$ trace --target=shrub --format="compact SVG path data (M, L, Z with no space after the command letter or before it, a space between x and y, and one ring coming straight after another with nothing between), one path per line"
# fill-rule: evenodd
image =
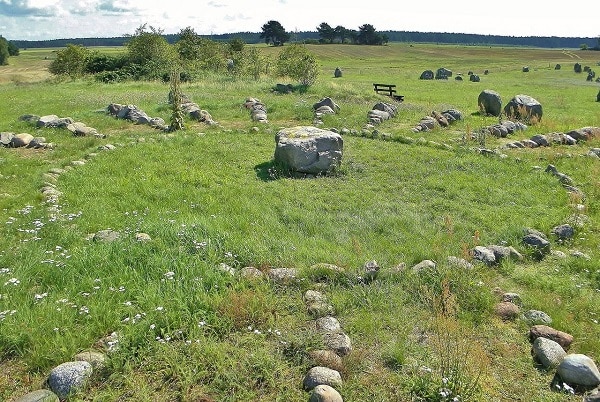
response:
M118 70L126 65L127 60L125 56L115 56L94 52L90 57L87 63L86 68L86 72L89 73L94 74L107 71L114 71Z
M0 65L7 65L8 63L9 52L8 43L4 38L0 36Z
M176 53L173 48L167 41L162 34L162 30L150 26L148 29L146 23L138 28L127 43L127 58L131 64L140 66L137 72L141 74L133 74L134 79L146 78L149 79L159 79L165 72L169 72L176 59Z
M297 44L292 44L282 51L279 56L277 62L277 75L284 77L288 77L296 80L302 85L310 86L316 81L318 74L318 64L316 58L305 46Z
M87 65L91 55L91 51L83 46L79 45L68 44L65 49L59 50L55 59L50 63L49 68L50 73L57 75L66 75L72 78L75 78L83 75L86 71Z

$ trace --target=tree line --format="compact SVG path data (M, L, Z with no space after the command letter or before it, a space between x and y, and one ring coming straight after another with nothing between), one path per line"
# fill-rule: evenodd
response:
M387 37L387 42L451 44L466 45L515 46L523 46L547 48L583 48L591 50L600 50L600 38L582 37L566 37L530 36L526 37L493 35L432 32L400 31L386 31L378 32ZM74 38L43 40L13 40L9 41L18 49L57 47L64 47L68 44L79 44L86 47L103 46L116 47L125 45L129 38L125 36L120 37L94 38ZM261 32L238 32L223 34L198 35L203 38L219 42L227 42L235 38L241 39L248 44L264 43ZM308 43L324 43L318 31L296 31L287 33L290 35L289 42ZM168 43L175 43L178 39L178 34L162 34ZM343 36L343 43L352 43L349 37ZM334 43L342 43L338 34Z
M361 25L357 30L348 29L342 26L331 27L328 23L324 22L317 27L318 43L348 43L364 45L383 45L388 43L388 35L377 32L374 26L370 24ZM279 21L274 20L270 20L262 26L260 36L266 44L270 44L276 46L281 46L292 38L292 34L286 31ZM304 42L314 42L314 38L312 41L308 40L304 40Z

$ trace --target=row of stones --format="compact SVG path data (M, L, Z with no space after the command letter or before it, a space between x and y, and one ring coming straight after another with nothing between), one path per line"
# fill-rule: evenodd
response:
M250 111L250 116L252 120L261 123L268 123L267 113L267 109L264 103L255 98L249 97L244 102L243 106Z
M328 340L337 340L338 346L330 346L336 350L336 357L351 350L349 339L341 330L335 317L319 317L316 322L317 329L323 331ZM309 313L316 315L333 312L333 308L325 303L325 298L317 292L309 291L304 297ZM67 378L85 378L91 374L87 365L80 363L62 365L57 372L68 372ZM482 252L477 247L474 251L475 256L488 255L480 260L487 263L500 261L502 257L495 257L506 255L506 250L499 246L488 246L487 249L492 251L494 259L489 258L489 253ZM270 279L280 282L287 281L296 276L295 270L285 269L272 269L268 273ZM314 386L315 391L311 397L316 401L323 401L329 399L317 399L326 394L337 398L335 389L328 389L332 385L320 384ZM316 384L323 375L323 369L315 370L311 369L305 380L305 384ZM412 268L417 271L426 268L435 268L435 263L426 260ZM105 230L93 237L100 240L105 237L114 239L119 238L111 233L107 235ZM242 271L244 275L262 275L262 272L248 267ZM535 246L542 244L541 249L545 250L549 248L538 240L542 236L534 234L535 241L531 244ZM49 196L56 204L56 198L60 194L53 194L50 188L45 190ZM455 258L457 263L468 267L468 261ZM559 230L555 231L561 237L567 237L558 233L572 233L572 230ZM325 370L331 378L338 378L336 374ZM516 250L508 248L508 255L514 255ZM56 176L62 172L53 171L49 173ZM149 240L149 237L141 236L138 240ZM230 272L235 272L229 267L221 267L224 271L228 268ZM73 370L80 372L80 375L73 375ZM328 351L320 351L316 354L322 354ZM333 385L338 384L336 380L332 380ZM341 340L342 345L346 344L348 346L339 346ZM526 237L531 238L531 232ZM304 386L310 389L312 385ZM317 380L313 380L316 375Z
M107 113L115 118L127 120L137 124L149 125L151 127L164 131L170 131L170 127L165 123L164 119L157 117L151 117L145 112L135 105L126 105L114 103L110 103L106 109ZM183 96L184 102L181 104L182 112L186 114L192 119L196 121L202 122L210 126L218 124L206 110L202 110L196 103L190 101L187 97Z
M38 128L57 128L69 130L75 136L93 136L97 138L105 138L106 136L100 133L94 128L88 126L81 122L77 122L69 117L60 117L53 115L40 116L28 114L20 116L19 120L33 124ZM19 148L21 147L38 149L40 148L53 149L56 144L47 142L46 137L36 137L28 133L22 133L16 134L12 132L2 132L0 135L0 144L7 147Z
M529 330L529 338L532 343L532 354L534 361L540 364L545 370L556 369L555 375L552 383L553 389L572 393L576 390L588 390L600 385L600 373L593 359L583 354L566 354L574 338L569 334L548 326L552 323L551 317L544 312L536 310L527 310L522 317L525 321L534 324ZM519 295L514 293L504 293L496 289L502 296L502 301L496 305L495 310L498 315L505 320L512 320L519 316L521 300ZM549 239L542 233L533 229L526 229L522 241L527 246L533 249L538 258L542 258L551 253ZM553 228L551 232L557 237L560 242L572 239L576 230L569 224L562 224ZM559 172L553 165L549 165L545 172L550 172L569 190L573 182L568 176ZM479 259L490 264L493 257L480 250ZM588 256L580 252L571 252L575 258L589 258ZM520 255L511 249L510 255L521 259ZM567 257L557 253L553 254L559 258ZM581 210L584 205L578 205L576 209ZM580 220L576 220L579 225L584 223ZM593 400L586 397L586 401ZM593 392L597 395L597 389Z
M106 138L106 135L99 133L97 129L87 126L85 123L76 121L70 117L60 117L56 115L50 115L40 116L28 114L19 117L19 121L24 121L32 124L39 128L57 128L69 130L74 136L93 136L97 138ZM128 120L136 124L142 124L165 131L169 131L169 126L165 124L164 119L157 117L151 117L145 112L134 105L123 105L115 103L111 103L106 107L106 112L116 118ZM0 132L0 145L15 148L21 147L34 148L45 148L52 149L56 144L47 142L45 137L36 137L31 134L27 133ZM214 125L218 124L207 111L203 110L196 104L185 98L181 106L184 113L194 120L205 123L208 125Z
M310 402L342 402L342 398L336 388L342 386L342 379L339 371L342 366L342 358L352 351L351 339L343 331L339 322L335 316L335 308L328 302L327 298L323 293L313 290L307 290L302 297L308 314L315 319L313 323L314 329L322 336L324 345L328 349L321 349L309 351L309 355L316 364L308 370L303 381L303 386L306 391L311 391Z
M377 102L367 114L368 123L365 128L371 128L379 124L396 116L398 112L398 108L395 104L387 102ZM322 117L328 114L337 114L340 110L340 106L329 97L325 97L313 105L314 118L313 123L315 126L319 126L323 124Z
M316 364L306 373L303 384L305 390L312 391L309 400L313 402L343 402L342 398L336 387L342 386L342 379L339 371L342 366L342 357L347 356L352 350L350 339L342 330L340 323L335 317L335 309L321 292L309 290L304 293L303 298L307 312L315 319L313 323L315 330L322 335L326 349L310 351L309 355ZM600 382L600 375L592 359L584 355L578 354L567 355L562 349L567 350L573 340L572 336L548 326L539 324L530 327L529 336L533 344L533 357L545 368L556 367L561 380L572 385L596 386ZM49 389L36 390L19 398L14 402L58 401L63 399L73 392L82 389L93 374L102 371L107 356L99 352L83 352L74 357L73 361L63 363L51 370L46 383ZM271 269L265 274L271 281L281 284L288 284L295 280L298 274L295 269ZM379 265L374 261L368 261L364 267L364 280L374 280L379 270ZM240 271L241 277L254 278L266 276L263 272L253 267L246 267ZM520 303L520 297L513 293L505 293L501 296L505 303ZM327 268L337 272L342 269L329 264L319 264L319 268ZM428 263L423 262L414 266L412 270L419 271ZM221 269L229 273L235 273L233 269L222 264ZM467 261L453 257L458 261L469 265ZM119 236L111 236L111 242Z

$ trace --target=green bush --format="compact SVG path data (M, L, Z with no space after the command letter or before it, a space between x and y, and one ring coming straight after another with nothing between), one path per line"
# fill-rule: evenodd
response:
M284 49L280 54L277 61L277 72L279 76L292 78L296 80L302 85L310 86L315 82L318 76L319 68L316 58L305 46L297 44L292 44Z
M91 55L91 51L83 46L79 45L68 44L65 49L62 49L58 51L55 59L49 64L49 71L55 75L66 75L72 78L81 77L86 71L87 65Z

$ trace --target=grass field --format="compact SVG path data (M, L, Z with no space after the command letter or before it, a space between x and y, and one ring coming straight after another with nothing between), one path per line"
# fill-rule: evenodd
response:
M11 400L42 387L51 369L82 351L107 351L103 342L110 333L118 334L118 347L108 353L106 367L68 401L307 401L310 394L302 389L303 376L316 362L309 352L324 347L302 298L307 289L325 293L353 347L339 368L344 384L338 388L345 401L451 401L439 392L448 387L464 401L578 401L583 396L551 391L553 372L540 369L532 360L526 320L503 321L494 313L499 289L520 294L523 310L541 310L552 316L552 326L575 336L570 351L600 359L600 295L599 230L600 162L587 154L600 140L532 149L502 150L503 155L483 156L475 148L500 149L504 143L543 134L600 125L599 85L572 71L576 62L598 69L599 52L585 51L395 43L376 47L340 45L309 46L321 65L319 80L305 92L280 95L270 89L288 80L266 75L255 81L209 75L181 88L220 124L213 127L187 120L185 129L170 135L109 117L103 110L111 103L132 104L169 122L168 84L149 81L103 85L90 78L71 80L52 78L45 69L55 53L52 49L26 49L0 69L0 132L27 132L57 144L53 150L0 148L0 400ZM358 135L344 135L344 158L337 174L313 179L292 179L273 172L274 136L281 127L313 124L312 105L327 95L340 105L340 113L324 116L324 128L357 130ZM517 94L528 94L544 105L542 122L505 138L471 139L470 134L499 119L479 115L477 97L484 88L500 93L504 103ZM565 258L535 259L520 241L524 228L534 228L549 235L553 226L583 220L572 240L560 242L550 235L553 250L565 252ZM505 261L493 268L479 264L467 272L446 262L449 255L470 259L473 246L506 243L523 253L524 261ZM377 126L378 136L362 131L373 104L390 99L374 93L373 82L394 84L405 97L397 116ZM25 114L69 116L99 130L106 138L75 137L59 129L37 129L17 118ZM298 280L287 286L225 273L217 268L224 262L238 272L245 267L298 269ZM417 134L411 130L423 116L450 108L460 109L465 118L450 127ZM423 70L442 67L460 73L475 72L482 81L418 80ZM267 105L269 122L258 126L241 105L247 97L256 97ZM552 175L543 171L549 163L570 176L586 198L571 196ZM89 235L107 229L118 231L122 236L114 243L91 242ZM375 281L362 281L364 263L374 260L382 267ZM49 183L62 193L51 209L40 190ZM409 268L427 258L438 263L432 271L415 272ZM319 263L336 264L341 273L315 267ZM148 233L150 242L135 241L138 232ZM259 47L273 58L279 48ZM66 170L56 179L47 173L58 168ZM343 70L343 78L332 78L336 66ZM572 256L574 251L584 252L589 259ZM116 145L114 150L99 151L106 144Z

